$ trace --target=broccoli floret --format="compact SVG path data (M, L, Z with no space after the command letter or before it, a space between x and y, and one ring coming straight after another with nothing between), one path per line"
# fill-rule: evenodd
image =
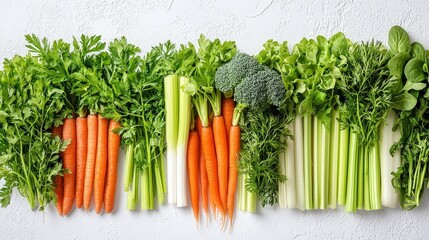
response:
M215 79L215 85L217 89L224 93L231 93L234 89L243 79L256 73L260 70L262 65L253 57L247 54L243 53L238 53L233 57L231 61L225 64L218 68L216 72Z
M276 71L270 69L266 71L265 71L267 79L267 91L269 103L275 106L280 107L285 102L286 90L281 77Z
M247 77L235 88L234 99L237 102L245 105L253 109L258 108L264 108L273 105L277 107L281 106L285 100L286 91L282 81L281 77L278 73L271 69L267 67L262 67L260 71L252 75Z
M254 75L246 77L241 83L237 85L235 89L234 96L234 100L240 104L244 104L244 105L253 109L264 108L267 106L267 94L266 79L264 78L265 72L260 72Z

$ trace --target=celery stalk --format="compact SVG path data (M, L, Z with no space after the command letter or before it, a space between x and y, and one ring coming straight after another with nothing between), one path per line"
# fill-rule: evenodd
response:
M357 192L358 170L358 138L357 134L350 130L349 137L349 143L348 158L347 181L346 198L345 207L345 211L350 212L355 212L357 207Z
M140 177L141 185L141 209L144 210L150 210L150 200L149 187L150 189L149 183L149 179L148 168L145 168L142 172Z
M177 145L179 113L179 83L178 76L174 75L169 75L164 78L164 84L166 119L166 138L167 148L166 153L167 159L167 172L168 202L170 204L177 204L177 191L176 187L177 177L177 155L176 151Z
M245 187L246 175L240 174L240 180L239 184L240 190L240 196L239 209L242 211L246 211L247 209L247 191Z
M295 151L294 142L291 138L287 138L287 149L285 155L285 164L287 180L285 182L285 191L287 207L290 208L296 208L297 204L296 193L296 186L295 163ZM293 135L295 135L294 132L294 125L293 123L287 127L292 131Z
M338 181L338 191L337 189L338 195L337 194L338 199L338 204L340 205L344 205L346 204L347 182L348 160L349 142L349 129L342 129L341 131L340 129L339 144L339 148Z
M177 146L176 150L177 156L177 177L176 181L177 193L177 207L183 207L187 206L187 171L186 156L188 140L189 133L191 121L191 96L183 90L184 86L188 84L191 80L187 77L180 77L179 82L180 82L179 97L179 106L180 110L179 112L178 129Z
M401 165L401 154L400 150L396 151L393 156L390 153L390 148L394 143L399 141L401 136L399 129L395 131L392 130L397 118L396 114L391 110L389 110L386 119L386 123L381 127L380 138L380 163L381 185L381 198L382 206L393 208L396 208L399 204L399 195L394 188L391 182L393 177L391 173L396 171Z
M330 134L328 129L325 125L320 122L320 131L321 133L319 137L319 142L320 152L319 150L320 157L320 161L319 182L320 186L319 190L320 196L320 200L319 208L324 209L328 206L329 186L329 159L330 155L329 151L330 147Z
M372 209L371 204L371 196L370 187L370 183L369 160L370 162L369 156L369 152L366 147L363 151L364 155L362 159L363 163L363 173L362 171L363 177L363 208L362 206L360 207L366 210L370 210Z
M364 183L364 178L365 176L364 171L364 167L365 157L366 157L364 148L359 146L358 149L358 154L357 158L358 164L357 187L357 208L359 209L363 209L364 205L364 190L365 192Z
M303 143L304 151L304 177L305 199L305 209L309 210L314 208L313 207L313 175L312 168L313 170L312 159L312 127L311 129L312 123L312 116L308 115L303 117L303 122L304 128L303 126L304 139Z
M303 119L301 115L297 115L295 119L294 129L295 163L296 188L296 208L301 210L305 210L305 201L304 166L304 158L303 135Z
M247 200L246 211L249 212L256 212L257 195L256 193L252 192L247 192Z
M314 209L319 209L320 192L320 152L320 148L319 141L320 143L321 125L320 120L315 116L313 116L313 145L312 143L313 151L313 201L313 205Z
M126 161L125 165L124 182L124 190L127 191L128 191L133 181L134 156L134 144L129 144L126 149Z
M162 153L161 156L157 159L154 167L155 169L155 180L156 194L159 206L160 205L164 202L164 192L162 174L162 164L161 166L162 160Z
M139 176L139 172L135 166L133 170L132 179L133 179L130 191L128 191L127 196L127 209L130 210L135 210L138 197L138 192Z
M381 209L381 176L380 165L379 150L379 146L378 141L370 148L369 153L369 180L370 184L371 202L371 210L376 210Z
M279 182L279 194L278 192L279 204L280 208L286 208L288 207L287 200L286 182L290 181L289 180L289 176L287 176L286 164L287 158L286 160L286 155L285 151L281 151L279 155L280 170L283 175L286 175L287 179L287 180L283 182Z
M341 144L344 144L339 141L340 135L340 125L338 119L339 115L338 111L334 111L332 115L331 121L330 140L330 156L328 160L330 162L330 166L328 175L329 177L329 189L328 204L331 209L335 209L337 204L337 200L338 178L339 154L339 149Z

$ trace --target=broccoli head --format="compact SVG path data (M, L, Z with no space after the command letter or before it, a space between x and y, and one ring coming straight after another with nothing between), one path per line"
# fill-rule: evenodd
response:
M284 104L286 95L286 90L281 77L277 72L271 69L267 69L266 71L262 71L266 74L267 83L266 81L267 88L268 100L270 104L279 107L283 104Z
M234 100L240 104L244 104L244 105L253 109L264 108L267 106L267 93L266 80L263 76L265 72L260 72L254 75L246 77L241 83L237 85L235 89L234 96Z
M262 109L272 105L277 107L281 106L285 99L286 91L284 86L280 75L275 71L267 67L263 67L257 73L247 77L240 82L235 89L234 96L234 101L244 105L252 109Z
M253 57L245 53L238 53L233 57L231 61L223 65L217 69L215 76L215 85L217 89L224 93L231 93L234 89L243 79L256 73L260 70L262 65Z

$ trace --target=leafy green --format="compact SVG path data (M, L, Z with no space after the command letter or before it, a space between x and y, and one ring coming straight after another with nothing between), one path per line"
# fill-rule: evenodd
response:
M360 146L372 146L378 139L378 131L379 127L386 115L387 111L391 106L395 95L393 90L398 79L389 77L388 62L390 58L386 48L379 42L372 41L367 43L355 44L349 57L349 67L339 83L339 88L346 101L345 103L341 104L340 111L342 115L341 120L345 127L358 134Z
M285 143L282 136L291 136L290 131L284 127L284 116L280 114L267 114L260 110L246 111L241 119L240 126L242 130L241 138L243 143L240 154L239 169L240 173L248 176L245 183L246 189L253 193L256 193L262 206L273 205L278 202L278 183L286 180L286 176L282 175L280 171L279 155L284 149Z
M418 43L419 42L414 42L412 45L412 58L416 58L420 60L425 61L426 55L425 50L422 44Z
M18 56L4 61L3 70L0 74L0 150L2 154L0 158L0 176L5 182L0 191L0 202L3 208L9 205L13 187L17 189L22 196L26 197L32 210L38 205L41 211L50 202L56 200L53 181L54 177L62 174L62 167L59 161L59 152L64 150L68 143L61 141L59 137L51 138L50 128L59 123L57 118L64 107L64 92L60 89L54 87L54 80L45 76L45 71L40 71L42 67L37 58L28 55L24 57Z
M296 59L297 78L301 79L304 89L301 95L301 100L296 103L298 106L298 112L303 115L315 114L322 122L325 126L329 126L331 112L333 108L338 100L338 96L335 92L336 82L341 78L343 73L347 68L347 57L351 43L342 33L337 33L328 40L322 36L318 36L316 41L312 39L308 40L304 38L301 42L294 46L292 54L297 56Z
M393 26L390 30L388 36L388 43L390 48L390 52L394 55L396 55L401 52L410 54L412 48L409 37L405 30L399 26Z
M404 72L407 79L407 80L415 83L417 82L421 82L427 79L426 75L423 70L424 61L421 60L416 58L414 58L409 61L408 62L405 67Z
M408 53L401 52L391 58L388 63L388 67L391 75L401 79L403 75L404 68L408 61L409 61L410 57Z

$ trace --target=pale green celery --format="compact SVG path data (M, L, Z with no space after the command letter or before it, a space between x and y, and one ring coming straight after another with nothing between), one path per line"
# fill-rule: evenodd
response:
M165 164L165 156L162 152L160 155L161 177L162 181L162 185L164 196L166 192L167 194L167 186ZM161 147L160 149L162 149Z
M238 204L237 209L241 211L242 211L242 182L241 184L242 179L242 175L240 174L238 174L237 185L237 197L238 201L237 202Z
M339 111L334 111L332 115L331 121L330 140L330 156L328 160L330 162L329 175L328 173L329 179L329 189L328 204L331 209L335 209L337 205L337 200L338 178L339 154L340 145L345 143L339 142L340 136L340 125L338 120L339 116Z
M139 177L139 172L135 166L133 169L132 180L133 178L131 188L128 192L127 195L127 209L130 210L135 210L136 208L137 201L138 197L138 193Z
M160 205L164 202L164 193L162 171L162 153L158 159L157 159L154 168L155 166L155 178L156 194L158 202L159 206Z
M381 209L381 176L379 150L379 144L377 140L369 150L369 179L370 183L371 201L371 210L376 210Z
M408 185L407 183L408 189L407 195L410 196L411 196L412 192L412 179L414 178L410 177L408 179ZM409 168L408 169L408 173L410 173L410 174L414 172L413 165L415 164L408 164Z
M364 184L364 209L367 210L371 210L372 208L371 201L370 180L371 182L369 169L370 165L369 151L365 147L364 153L364 155L365 153L363 162L364 166L364 180L363 178Z
M256 212L257 195L256 193L252 192L247 192L247 202L246 211L249 212Z
M177 146L178 129L179 115L179 83L178 76L174 75L169 75L164 78L164 96L165 100L166 120L166 139L167 147L166 151L167 163L167 175L168 203L171 204L177 204L177 191L176 187L177 179L177 154L176 150Z
M337 190L338 194L337 196L339 205L345 205L346 203L347 176L348 166L348 162L349 140L349 129L342 129L341 131L340 129L340 134L338 143L339 145L339 153L338 174L338 188Z
M329 149L330 151L330 134L329 130L325 125L321 123L320 126L320 131L321 133L319 137L320 139L319 143L320 149L319 153L320 153L320 165L319 177L320 175L319 182L320 186L319 190L320 196L320 201L319 208L324 209L328 207L329 187L329 182L330 154Z
M357 209L363 209L364 205L364 189L365 191L364 184L364 178L365 176L364 172L365 152L363 148L363 147L358 146L358 150L359 148L357 157L358 165L357 185Z
M124 191L128 191L133 181L133 176L134 162L133 164L134 158L134 144L132 143L128 145L126 149L126 161L125 165L124 182Z
M305 200L304 167L304 163L303 130L303 120L302 116L298 115L295 118L294 130L295 162L296 186L296 207L304 212L305 209Z
M350 212L355 212L357 207L357 191L358 169L358 138L357 134L350 130L349 135L350 135L349 142L348 158L347 181L346 194L345 211Z
M416 190L417 189L423 189L422 186L425 180L424 178L426 174L422 174L419 176L419 180L417 186ZM416 205L419 206L420 200L420 194L424 191L417 191L416 196L417 202L416 200ZM427 161L425 161L423 168L422 173L425 173L427 170ZM419 160L419 164L421 161L422 160Z
M242 211L246 211L247 203L246 204L247 196L247 192L245 188L245 183L246 175L240 174L239 177L239 210Z
M312 115L308 115L303 117L303 133L304 137L303 141L304 145L304 177L305 199L305 209L309 210L313 209L313 178L312 171L313 167L312 162L312 125Z
M319 209L320 192L320 144L319 146L321 131L321 123L316 116L313 116L313 136L312 140L313 140L312 144L313 154L312 161L313 159L313 205L314 209Z
M149 198L149 209L154 209L154 191L153 176L153 172L154 172L153 168L153 164L152 161L149 165L148 171L148 180Z
M177 207L183 207L187 206L187 167L186 158L188 139L191 121L191 96L184 91L184 87L190 82L190 78L181 76L179 80L180 84L179 95L179 106L180 110L179 112L178 129L177 146L176 150L177 156L177 180Z
M144 168L141 175L141 209L144 210L150 210L151 208L150 190L151 186L149 184L149 170L148 168Z
M399 195L396 191L392 184L392 172L396 172L398 168L401 164L401 151L399 150L395 152L393 156L390 153L390 149L392 145L400 140L401 134L398 128L394 133L392 129L397 119L396 113L392 110L389 110L387 114L386 120L385 124L381 126L380 131L380 155L379 153L380 159L381 185L381 192L382 206L393 208L397 207L399 203Z
M289 181L289 176L287 176L286 161L286 155L285 151L281 151L279 155L279 159L280 167L281 174L286 175L286 176L288 179L287 180L283 182L279 182L278 187L279 185L278 195L279 207L282 208L288 208L287 199L286 192L287 194L286 186L286 182ZM283 139L284 141L284 136Z
M283 183L285 183L285 188L286 204L288 208L296 208L297 206L297 197L296 184L295 161L295 146L294 148L295 142L290 138L288 138L286 144L287 150L284 156L285 164L285 169L287 180ZM295 136L294 129L294 125L292 122L292 124L288 126L288 127Z

